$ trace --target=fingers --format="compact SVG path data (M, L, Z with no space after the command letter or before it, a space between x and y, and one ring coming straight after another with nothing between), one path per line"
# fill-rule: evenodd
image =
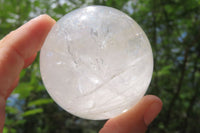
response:
M28 58L38 51L41 47L46 37L46 36L53 25L56 22L47 15L42 15L38 17L34 19L33 19L27 23L16 30L7 35L6 37L1 40L0 45L7 46L9 46L19 54L24 59Z
M24 62L22 58L13 50L9 48L11 47L3 47L1 48L0 49L0 81L0 96L4 97L4 99L6 95L8 90L16 79L20 73L21 69L23 68Z
M134 107L128 111L115 118L113 118L107 121L103 128L101 129L99 133L144 133L147 129L148 126L159 113L161 110L162 106L162 102L158 97L150 95L146 96L144 96L138 104Z
M7 99L10 95L14 89L15 88L17 87L19 80L20 79L19 76L18 76L11 86L11 87L7 89L6 93L4 98Z
M24 68L26 68L31 64L32 64L35 59L37 55L37 53L34 54L30 57L26 59L25 58L24 64Z
M27 67L34 59L36 55L35 54L41 47L48 33L53 25L54 25L55 21L48 16L46 15L42 15L30 21L16 30L7 35L7 36L0 41L0 92L0 96L4 97L7 96L9 87L10 89L13 83L17 78L23 68L23 67Z
M3 129L5 118L5 106L6 102L4 98L0 97L0 133L4 132L3 131Z

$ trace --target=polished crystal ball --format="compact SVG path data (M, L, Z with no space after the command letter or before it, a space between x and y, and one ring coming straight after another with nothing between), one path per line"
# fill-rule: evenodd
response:
M126 111L134 106L144 95L149 85L152 76L153 66L152 50L148 39L143 31L137 23L124 13L114 8L102 6L88 6L88 7L77 9L67 14L58 21L53 27L47 37L41 51L40 58L40 68L43 81L48 92L58 105L70 113L82 118L95 120L108 119L116 116Z

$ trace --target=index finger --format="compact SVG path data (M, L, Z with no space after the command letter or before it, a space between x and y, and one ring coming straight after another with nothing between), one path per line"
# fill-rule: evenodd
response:
M47 15L40 15L40 16L33 19L24 25L17 29L18 30L13 31L5 37L0 41L0 48L6 46L12 47L13 49L17 51L17 53L21 55L24 59L26 59L31 56L38 51L41 47L45 39L47 34L56 21L52 19Z
M41 47L48 33L53 25L56 22L47 15L42 15L30 21L16 30L7 35L7 36L0 41L0 93L0 97L4 97L8 94L10 90L8 90L16 79L20 73L20 72L24 66L24 64L25 60L35 54Z

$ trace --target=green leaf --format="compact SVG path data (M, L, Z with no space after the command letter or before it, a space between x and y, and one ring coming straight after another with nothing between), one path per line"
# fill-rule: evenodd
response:
M158 72L158 76L162 76L169 75L171 72L172 65L168 65L164 67Z
M23 113L22 116L26 117L27 116L38 114L43 112L43 109L42 108L39 108L35 109L29 110Z
M3 128L3 133L8 133L8 128L6 127Z
M165 9L169 14L173 13L174 10L172 6L170 5L165 5Z
M17 114L19 111L17 108L9 106L6 106L6 112L8 112L10 114Z
M20 74L20 78L23 78L25 76L26 72L26 71L27 70L23 69Z
M31 101L28 105L28 107L34 106L38 106L46 104L53 103L53 100L51 99L46 99L48 98L44 99L40 99L33 101Z
M14 91L14 93L16 93L20 94L19 97L20 98L24 98L28 97L33 89L33 87L28 83L20 83Z

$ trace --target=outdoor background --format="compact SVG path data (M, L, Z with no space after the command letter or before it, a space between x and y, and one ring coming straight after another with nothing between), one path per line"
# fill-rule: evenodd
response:
M148 90L147 94L151 94L159 96L163 102L163 109L155 121L151 125L148 130L149 133L200 133L200 47L200 0L42 0L0 0L0 39L11 31L14 30L31 19L41 14L48 14L52 17L57 20L64 15L72 10L89 5L104 5L116 8L126 13L134 19L143 29L146 33L152 46L154 57L154 71L152 81ZM42 83L39 68L39 59L37 58L33 65L22 71L20 83L7 101L6 113L7 111L4 133L97 133L106 121L91 121L78 118L69 114L58 106L49 96Z

